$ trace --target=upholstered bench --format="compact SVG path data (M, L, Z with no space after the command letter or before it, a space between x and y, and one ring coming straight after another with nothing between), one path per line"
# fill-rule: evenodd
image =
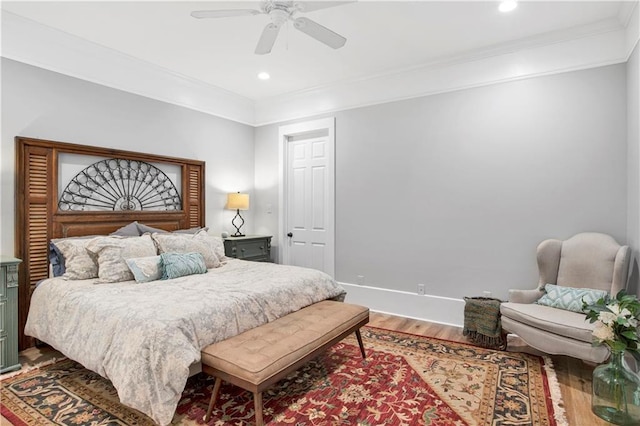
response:
M363 358L366 356L359 329L369 321L369 308L335 301L322 301L226 340L205 347L201 353L202 371L216 378L205 421L209 420L223 380L252 392L254 396L256 426L263 426L262 405L262 392L275 383L351 333L355 332Z

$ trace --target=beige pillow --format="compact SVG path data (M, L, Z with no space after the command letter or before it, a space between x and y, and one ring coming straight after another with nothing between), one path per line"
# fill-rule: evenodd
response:
M202 231L193 235L189 234L157 233L151 234L158 247L160 254L165 253L189 253L196 252L201 254L204 258L206 267L210 269L220 267L221 263L216 253L213 245L199 234L207 231Z
M65 272L62 277L68 280L78 280L89 279L98 277L98 266L96 262L86 250L87 245L92 242L95 238L79 238L74 237L70 238L52 240L56 247L63 255L65 264Z
M98 266L98 283L108 283L134 280L134 276L126 263L126 259L153 256L157 255L155 244L149 235L145 235L138 237L122 237L114 236L94 238L87 246L87 250L97 258Z
M205 241L211 246L219 260L223 265L227 260L225 253L224 242L222 238L217 236L212 236L207 232L208 228L204 228L195 234L195 237L201 239Z

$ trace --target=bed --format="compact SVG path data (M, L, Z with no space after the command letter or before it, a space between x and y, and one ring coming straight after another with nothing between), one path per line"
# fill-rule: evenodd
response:
M104 211L64 210L64 193L57 188L57 159L60 152L72 152L128 160L161 162L167 159L162 157L46 141L18 138L17 153L23 176L18 175L17 184L25 194L18 202L16 219L22 229L17 235L18 255L26 261L20 286L24 316L23 342L30 343L33 337L45 342L86 367L111 380L122 403L139 410L161 425L170 423L192 365L199 362L202 348L326 299L342 300L345 291L329 276L319 271L289 266L229 259L221 252L222 240L204 229L204 192L202 188L204 165L190 160L168 159L180 168L182 192L179 207L172 210L132 211L130 202L123 210ZM68 268L64 276L49 278L48 246L53 239L60 246L68 242L89 252L98 269L95 274L73 276ZM159 259L160 268L170 279L142 279L129 262L130 280L118 275L124 258L140 267L139 259ZM138 219L158 231L135 236L104 236L120 229L132 226L131 219ZM185 263L194 267L182 276L166 265L179 267ZM114 246L119 247L118 264L114 266L108 262ZM191 243L206 246L194 255ZM195 230L186 234L167 232L188 228ZM34 190L44 192L50 198L34 196ZM157 253L148 253L149 244L152 240ZM74 270L85 271L87 265L78 264ZM43 178L47 188L38 188ZM45 208L39 209L36 202L44 203ZM91 238L70 238L94 234ZM71 265L72 256L67 255L67 264ZM44 172L34 165L44 165Z

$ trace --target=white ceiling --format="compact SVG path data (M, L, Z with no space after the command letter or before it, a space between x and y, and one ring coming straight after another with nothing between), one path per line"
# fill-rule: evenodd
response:
M263 28L270 20L266 15L200 20L190 17L190 11L203 9L260 8L260 2L222 2L80 1L64 2L2 1L3 11L62 32L90 42L97 48L118 52L147 66L212 87L220 88L256 103L264 103L271 99L295 96L324 88L410 72L417 69L474 60L479 57L488 58L538 46L583 39L594 34L604 34L627 28L636 1L520 1L516 11L505 14L498 12L498 1L364 1L360 0L303 14L348 39L344 48L333 50L289 26L282 29L271 54L255 55L253 51ZM270 81L259 81L256 76L261 70L271 73Z

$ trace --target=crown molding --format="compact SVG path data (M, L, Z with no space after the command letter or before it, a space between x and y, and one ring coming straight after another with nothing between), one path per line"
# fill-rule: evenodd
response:
M88 81L239 122L252 125L255 121L253 101L239 95L182 75L103 46L6 11L2 11L2 56L17 61Z
M515 41L397 72L344 81L337 84L314 88L256 101L255 106L256 122L258 126L345 110L505 82L626 62L633 48L628 48L632 40L637 41L637 16L631 15L626 28L615 17L592 24Z
M637 2L623 4L617 18L515 41L405 69L348 80L256 101L166 69L8 12L2 10L2 56L14 60L92 82L253 126L258 126L372 105L528 78L626 62L639 40L638 22L639 8Z

